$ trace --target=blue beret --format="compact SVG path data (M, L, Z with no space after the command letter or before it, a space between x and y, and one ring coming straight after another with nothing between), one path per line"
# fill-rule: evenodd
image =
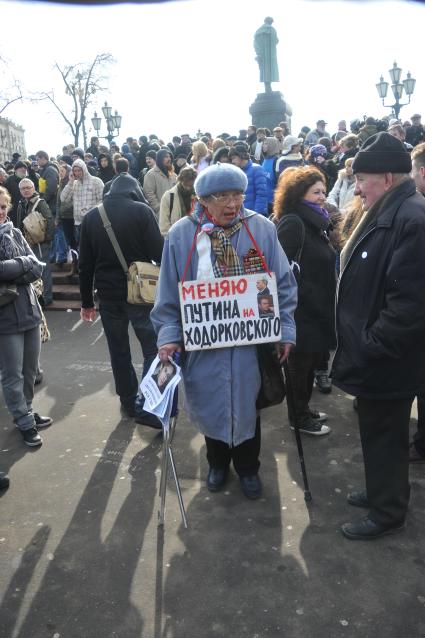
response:
M218 192L233 190L245 192L248 182L246 175L242 170L233 164L225 163L218 163L208 167L201 172L195 180L194 187L197 196L201 197L205 197Z

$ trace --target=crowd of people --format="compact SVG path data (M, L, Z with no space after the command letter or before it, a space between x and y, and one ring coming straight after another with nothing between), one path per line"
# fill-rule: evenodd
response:
M40 367L40 324L52 300L51 261L71 261L70 275L79 274L83 320L93 321L98 308L105 331L117 393L124 413L143 425L160 430L161 422L145 410L129 348L128 327L131 322L143 351L143 377L157 354L164 365L179 352L183 359L182 368L189 418L205 437L208 465L207 488L214 493L224 488L232 461L246 498L257 499L263 491L260 478L261 414L256 404L262 383L256 345L242 345L183 352L183 330L179 296L179 282L272 272L276 280L278 307L261 307L262 316L279 314L282 334L275 351L281 364L287 360L295 404L287 406L290 426L309 436L330 435L327 415L310 406L314 383L324 395L332 391L332 382L355 398L365 465L366 488L347 495L349 504L370 509L367 517L342 526L343 535L351 539L370 539L403 530L409 500L408 463L425 462L425 310L420 283L425 276L423 243L425 230L425 133L418 113L405 123L390 118L353 120L348 131L344 119L331 136L324 120L317 120L314 130L304 126L296 138L285 121L270 129L251 126L235 135L179 135L166 143L155 135L128 138L120 148L113 142L108 149L94 136L86 151L68 144L56 158L41 150L24 160L17 154L0 171L0 371L5 402L27 445L41 446L39 430L52 422L33 410L34 383ZM155 305L128 303L125 261L161 264ZM418 397L418 432L409 444L409 419L413 398ZM42 280L38 298L34 288Z

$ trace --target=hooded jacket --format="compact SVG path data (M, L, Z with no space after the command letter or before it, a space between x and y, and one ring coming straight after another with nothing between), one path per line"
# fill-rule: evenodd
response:
M39 181L39 190L41 195L46 201L53 212L55 212L56 200L56 196L59 180L59 174L55 165L48 161L45 166L39 169L40 180Z
M115 178L108 193L105 197L104 204L105 209L127 264L130 265L133 261L160 262L163 244L163 239L153 213L149 206L140 202L136 186L137 182L126 173ZM84 218L81 227L79 264L80 288L83 309L94 307L93 290L96 287L99 300L105 302L125 302L127 298L127 278L108 237L97 207L91 210Z
M116 175L112 164L112 160L109 154L104 153L100 153L98 157L98 176L102 181L105 184L114 178ZM106 158L108 163L105 168L101 166L101 160Z
M161 199L165 192L173 187L177 182L177 177L174 172L168 174L168 176L164 173L163 160L164 156L168 154L171 155L170 151L162 148L157 154L156 166L155 166L146 173L143 184L143 190L149 204L153 210L157 218L159 214Z
M77 158L73 163L72 167L78 167L82 169L83 173L82 180L76 178L73 183L69 182L63 190L60 197L62 202L73 202L74 219L75 225L80 225L85 214L92 208L102 201L103 188L104 184L100 178L91 176L84 161Z
M269 204L272 204L274 199L274 192L277 180L277 174L276 169L278 160L279 150L278 140L273 137L266 137L264 142L267 142L267 154L262 164L262 166L266 174L267 180L267 199Z

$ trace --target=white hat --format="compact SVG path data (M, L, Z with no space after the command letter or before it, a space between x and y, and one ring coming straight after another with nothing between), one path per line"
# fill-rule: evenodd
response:
M290 153L292 147L302 143L305 141L301 138L297 138L293 136L289 135L284 138L283 143L282 152L281 150L282 155L286 155Z

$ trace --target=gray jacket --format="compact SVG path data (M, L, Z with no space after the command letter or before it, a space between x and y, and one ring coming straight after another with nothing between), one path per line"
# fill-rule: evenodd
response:
M0 283L13 283L17 286L18 296L15 301L0 307L0 334L14 334L30 330L41 323L41 310L33 287L31 283L41 277L43 267L34 254L20 231L13 227L10 232L19 255L11 259L0 260Z

